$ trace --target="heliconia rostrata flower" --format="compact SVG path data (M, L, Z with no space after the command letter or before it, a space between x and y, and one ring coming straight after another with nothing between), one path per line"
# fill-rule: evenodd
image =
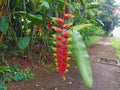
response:
M72 53L68 51L69 47L72 47L69 45L69 41L72 39L68 37L71 32L68 30L67 30L70 26L72 24L68 24L63 21L70 19L73 15L69 14L66 14L62 17L64 18L59 18L53 17L52 19L59 25L57 26L53 26L53 28L56 32L53 36L55 39L55 41L53 42L55 46L55 48L53 48L54 52L56 53L54 53L56 65L57 72L58 71L63 79L66 80L64 73L67 72L68 72L67 66L68 67L71 65L67 64L68 59L69 61L70 59L69 54Z
M50 20L48 20L48 22L47 26L50 31L52 30L52 21Z
M41 26L39 25L37 25L37 32L40 32L41 28Z

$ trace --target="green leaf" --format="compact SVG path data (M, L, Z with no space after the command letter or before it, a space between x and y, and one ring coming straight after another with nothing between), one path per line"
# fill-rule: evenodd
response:
M43 6L47 8L47 9L50 8L49 3L47 1L43 1L45 2L42 2L41 6Z
M0 66L0 73L3 73L7 71L10 71L10 67L8 66Z
M4 71L2 70L0 70L0 74L1 72L3 75Z
M50 5L53 1L51 0L47 0L47 1Z
M41 24L43 23L42 16L41 15L37 16L29 13L26 14L27 19L31 21L32 23L36 25Z
M86 0L80 0L81 5L85 8L85 6Z
M80 30L84 28L86 28L92 25L93 24L84 24L82 25L77 25L73 27L73 30Z
M19 48L23 50L28 46L30 39L30 37L28 36L24 37L21 37L18 43Z
M16 0L16 5L19 6L20 0Z
M97 19L98 22L104 27L105 26L103 22L101 20Z
M93 84L93 77L92 73L91 64L89 58L89 56L87 52L86 47L79 32L75 30L73 30L73 32L71 36L72 40L71 43L72 49L71 50L75 59L75 61L77 65L79 71L84 81L84 84L87 86L85 87L92 88Z
M0 31L4 32L3 33L7 32L9 25L9 23L7 21L5 16L2 16L0 22Z
M90 3L87 7L87 9L96 9L100 7L100 5L98 4L99 3L94 2Z

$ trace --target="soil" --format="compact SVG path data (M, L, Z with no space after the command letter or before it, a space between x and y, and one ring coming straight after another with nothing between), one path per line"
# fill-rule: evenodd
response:
M67 80L65 81L60 77L59 72L58 74L55 70L55 66L54 64L40 65L32 68L32 71L34 74L35 75L33 79L25 81L13 82L8 83L7 86L8 90L88 90L84 85L82 80L80 76L76 66L75 65L74 60L71 60L71 67L69 68L70 70L66 75ZM94 84L92 89L90 90L120 90L120 67L118 66L103 64L97 62L98 57L109 58L115 59L116 58L115 54L115 50L114 49L111 45L109 38L105 38L93 44L88 46L87 49L90 56L90 58L92 65L94 80Z

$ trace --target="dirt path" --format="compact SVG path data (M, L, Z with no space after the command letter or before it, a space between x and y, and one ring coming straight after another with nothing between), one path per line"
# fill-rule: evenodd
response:
M95 44L88 47L88 52L89 52L92 63L94 78L94 86L92 90L120 90L120 85L118 81L118 79L120 76L120 68L112 65L108 65L104 64L96 63L96 61L98 57L111 58L115 59L115 51L111 46L111 42L110 44L109 38L106 38L102 40L95 43Z
M48 67L44 68L45 67L34 68L33 71L35 74L35 78L33 80L17 82L18 83L14 82L8 84L8 90L87 90L84 85L82 81L78 71L73 61L72 60L72 65L70 69L70 72L66 74L67 78L67 80L65 81L62 80L58 73L56 73L53 67L55 66L48 65ZM94 79L94 85L92 89L93 90L120 90L120 67L110 65L102 64L96 62L97 58L100 57L115 58L115 52L113 48L112 49L111 45L109 41L109 38L105 38L105 39L99 41L94 44L89 46L88 49L88 50L92 64Z

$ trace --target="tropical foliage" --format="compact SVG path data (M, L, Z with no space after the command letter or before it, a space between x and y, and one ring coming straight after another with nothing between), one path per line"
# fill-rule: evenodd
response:
M103 0L98 4L100 4L100 8L98 13L99 13L98 17L99 21L100 19L103 24L102 25L103 29L107 32L105 33L108 34L112 31L113 31L115 26L118 26L120 21L119 20L120 17L118 15L114 16L114 13L116 12L114 12L116 8L119 8L119 5L115 4L115 0Z
M106 1L100 0L55 0L0 0L0 51L1 49L0 56L2 57L2 61L6 64L8 63L5 60L5 56L9 53L10 56L19 57L29 61L33 61L37 60L40 62L47 62L48 58L46 58L54 53L56 64L57 71L59 72L63 79L65 79L64 73L67 71L66 67L69 66L67 63L69 52L70 50L73 55L76 63L76 64L85 84L88 88L92 88L93 82L93 78L92 73L91 66L88 53L87 54L86 48L84 44L84 40L89 40L90 36L103 36L104 34L104 30L107 31L111 31L117 24L119 19L118 18L113 16L113 11L116 6L114 6L114 0L104 0ZM3 68L3 72L4 71L8 71L7 70L5 66L5 70ZM112 27L108 27L109 24L109 26L113 25ZM35 57L38 55L38 58ZM52 56L49 58L53 58Z

